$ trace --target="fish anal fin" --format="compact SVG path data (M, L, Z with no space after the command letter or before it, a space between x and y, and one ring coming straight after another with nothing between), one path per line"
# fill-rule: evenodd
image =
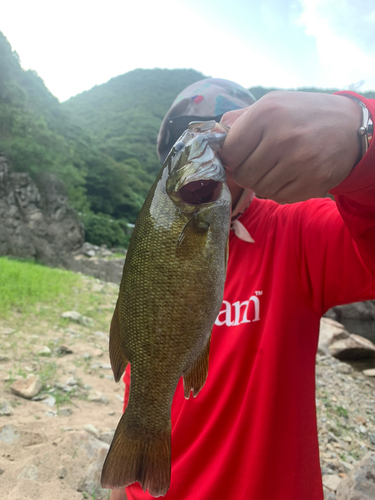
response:
M128 363L128 360L123 352L123 348L121 334L121 330L119 314L119 301L117 301L116 305L112 319L110 328L109 345L109 352L111 365L114 376L116 382L118 382L123 374Z
M205 347L192 365L187 371L183 373L184 393L186 399L189 399L191 390L193 393L193 397L196 397L204 385L205 384L208 372L209 354L211 335Z
M111 489L124 487L138 481L144 491L148 490L153 497L164 496L168 490L170 485L171 467L171 426L160 435L155 437L142 438L142 432L134 433L128 432L127 425L127 415L125 411L120 421L102 469L101 482L102 487Z

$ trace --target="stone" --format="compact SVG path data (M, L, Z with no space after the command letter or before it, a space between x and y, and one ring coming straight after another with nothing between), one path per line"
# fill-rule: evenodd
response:
M41 401L49 407L51 407L55 406L56 402L55 396L49 395Z
M13 172L4 156L0 154L0 254L31 259L36 259L46 265L67 267L73 258L71 254L76 251L82 246L84 239L84 231L83 224L79 221L77 213L69 205L67 192L64 184L56 175L46 172L37 174L33 180L28 173L20 172Z
M105 333L100 331L96 331L95 333L94 331L94 335L95 335L100 338L107 340L109 339L109 335Z
M115 430L110 430L112 431L109 431L101 433L99 438L102 442L103 441L108 444L111 444L112 441L114 436Z
M61 317L65 319L68 319L74 322L79 323L82 317L82 315L76 311L65 311L65 312L61 314Z
M99 439L100 435L100 431L92 424L85 424L83 427L85 431L89 433L90 434L94 435L95 437Z
M12 335L16 330L12 328L0 328L0 334L7 335Z
M333 308L339 320L344 319L368 320L375 320L375 301L368 301L358 302L344 305L336 306Z
M105 490L100 487L100 480L102 467L109 448L108 444L96 438L92 435L84 431L74 431L67 433L65 438L67 447L69 446L83 450L87 456L87 465L82 473L81 479L79 481L77 490L83 492L87 492L89 495L98 500L106 500L109 496L108 490Z
M336 312L335 312L333 308L331 308L325 312L323 316L327 318L329 318L337 321L338 320L338 316Z
M375 357L375 345L369 340L355 334L351 334L346 331L343 325L329 318L322 318L320 324L319 347L319 353L328 353L341 360L354 360L363 359L371 357Z
M375 377L375 368L371 369L367 369L362 371L363 374L369 377Z
M6 444L13 444L17 442L20 436L19 432L18 431L14 426L10 425L7 425L0 428L0 441Z
M6 362L10 360L9 356L1 354L0 355L0 362Z
M88 401L92 402L96 402L101 403L107 405L109 402L108 398L100 392L99 391L91 390L90 391L88 395Z
M12 393L16 395L27 399L31 399L39 393L42 388L42 384L38 375L30 375L25 379L17 380L11 384L10 388Z
M72 415L73 411L71 408L62 408L58 410L58 415L66 417Z
M50 355L52 353L51 349L47 346L43 346L38 352L39 355Z
M111 370L111 365L107 363L94 363L89 367L94 370L99 369L107 370Z
M337 367L337 372L343 374L349 374L353 371L350 365L344 363L340 363Z
M39 394L33 397L32 400L33 401L42 401L48 398L49 396L49 394L45 393L41 394Z
M69 347L65 345L60 345L57 349L57 354L62 355L60 356L65 355L72 354L73 352L73 350Z
M0 400L0 416L10 416L13 414L13 410L8 401L4 400Z
M38 477L38 469L36 466L32 465L26 465L19 474L17 478L18 480L25 479L23 480L37 481Z
M337 500L375 500L375 452L368 452L363 458L341 483L337 489Z
M57 411L51 410L47 410L45 413L46 416L51 417L56 417L57 415Z
M67 470L63 467L62 466L59 470L58 468L57 475L59 479L63 479L65 478L67 474Z
M322 476L323 484L325 487L334 492L336 491L338 487L342 480L339 476L334 474L329 474L331 475L324 475Z
M70 377L66 380L65 385L72 386L78 385L79 381L73 376L71 377Z
M71 321L75 322L84 326L92 326L93 322L93 320L92 319L82 315L76 311L67 311L61 314L62 318L71 320Z

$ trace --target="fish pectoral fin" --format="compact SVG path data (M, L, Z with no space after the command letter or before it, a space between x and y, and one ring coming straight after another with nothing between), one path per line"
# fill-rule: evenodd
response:
M109 347L109 352L111 365L114 376L116 382L118 382L123 374L128 363L129 362L124 353L123 348L121 336L121 331L119 313L119 301L117 301L116 305L112 319L110 328Z
M205 347L190 368L185 372L183 374L184 391L185 399L189 399L191 390L193 393L193 397L196 397L204 385L205 384L208 372L209 354L211 335Z
M118 488L126 486L138 481L144 491L149 490L150 495L156 497L165 495L169 488L171 472L171 425L159 435L151 437L142 436L142 430L138 429L136 433L129 428L129 419L126 410L119 423L102 469L101 484L103 488Z
M210 223L206 220L205 216L200 213L193 213L186 223L181 232L177 240L176 253L179 258L188 257L192 251L197 245L201 245L201 240L208 232L210 227Z

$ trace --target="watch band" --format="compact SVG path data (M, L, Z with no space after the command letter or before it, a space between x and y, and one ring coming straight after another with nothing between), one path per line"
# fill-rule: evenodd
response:
M361 157L362 159L368 149L373 138L374 127L372 118L366 106L362 101L357 98L353 96L346 96L357 102L361 106L362 112L362 121L360 126L357 132L361 142L361 148L362 152Z

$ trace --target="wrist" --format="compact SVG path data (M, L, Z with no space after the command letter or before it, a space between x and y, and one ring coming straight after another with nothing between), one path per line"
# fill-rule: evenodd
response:
M360 107L362 112L361 123L357 131L357 134L360 142L361 150L361 154L358 161L362 159L368 150L372 140L373 140L374 128L372 116L366 106L361 100L354 96L345 95L349 98L356 102Z

